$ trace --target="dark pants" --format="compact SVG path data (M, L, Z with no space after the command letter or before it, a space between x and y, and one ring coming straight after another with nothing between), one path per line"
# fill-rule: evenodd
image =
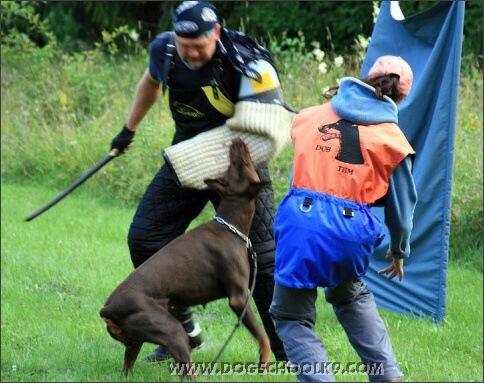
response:
M331 304L338 320L345 331L351 344L365 366L370 382L388 381L403 375L399 368L386 326L379 314L373 295L361 280L342 283L336 287L325 289L325 297L327 302ZM318 292L317 288L307 289L297 289L276 284L273 301L270 311L274 319L277 331L285 345L289 359L294 365L298 366L296 374L299 381L308 382L331 382L335 379L330 368L325 369L330 359L327 355L325 346L315 330Z
M133 264L135 269L156 252L177 237L184 233L191 223L202 211L206 205L210 201L216 210L221 198L217 193L209 190L198 190L182 188L176 183L170 170L164 164L156 175L148 187L140 202L130 227L128 237L128 243ZM260 192L249 237L257 256L257 268L256 283L253 296L263 324L271 342L271 348L277 360L286 360L283 345L275 331L269 312L274 286L274 262L275 244L273 234L274 206L273 188L269 185ZM179 307L173 313L182 323L189 326L192 322L192 310L187 307ZM261 180L270 180L269 172L267 168L257 171Z

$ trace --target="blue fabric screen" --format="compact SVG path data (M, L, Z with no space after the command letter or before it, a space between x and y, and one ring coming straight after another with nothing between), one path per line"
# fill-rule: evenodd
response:
M440 322L445 318L448 256L449 249L450 219L455 130L465 2L461 1L443 1L420 13L398 20L392 16L392 11L399 10L398 2L384 1L381 6L362 68L360 77L365 77L377 57L388 54L400 56L410 64L415 75L411 94L399 106L399 124L417 154L413 172L419 198L415 213L410 256L404 263L405 278L401 283L396 279L390 282L376 273L390 262L384 258L388 245L388 235L374 256L365 280L374 294L379 307L395 312L420 317L430 317ZM375 212L383 219L383 208L374 208Z

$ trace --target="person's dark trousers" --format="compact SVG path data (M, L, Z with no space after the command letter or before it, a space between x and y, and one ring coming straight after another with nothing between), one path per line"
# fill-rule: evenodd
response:
M148 187L139 204L128 233L128 244L133 264L136 268L157 251L166 245L175 238L184 233L191 223L202 211L210 200L216 210L221 196L209 190L197 190L181 188L175 181L173 175L164 164ZM273 280L275 245L273 234L273 223L275 210L272 186L270 184L261 190L249 236L257 256L257 269L256 282L253 297L265 330L270 339L272 352L277 360L287 360L283 345L275 331L272 319L269 314L269 309L272 299L274 284ZM179 307L171 313L181 321L188 333L193 329L193 319L192 310L187 307ZM268 168L257 171L261 180L270 181Z

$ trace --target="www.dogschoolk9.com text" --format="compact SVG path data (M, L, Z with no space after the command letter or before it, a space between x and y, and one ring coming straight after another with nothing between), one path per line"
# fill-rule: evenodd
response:
M296 374L309 375L351 375L384 376L383 363L374 363L352 362L347 363L335 362L307 362L299 365L289 364L285 362L270 362L266 371L261 372L273 375L292 375ZM261 373L258 362L221 362L217 363L209 362L192 362L192 370L196 375L203 376L214 375L218 376L231 375L257 375ZM189 366L186 364L181 364L179 370L176 362L169 362L168 367L171 375L180 375L189 374Z

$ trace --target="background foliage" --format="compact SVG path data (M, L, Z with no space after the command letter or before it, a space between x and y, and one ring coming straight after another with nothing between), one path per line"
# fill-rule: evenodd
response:
M274 1L214 1L219 16L227 28L244 30L262 42L275 37L297 38L302 31L308 41L317 41L325 52L342 54L354 54L356 35L370 36L373 28L373 8L381 2L360 1L278 1L276 10ZM20 1L23 7L35 7L39 17L47 22L50 30L56 37L61 48L70 52L93 47L94 43L102 41L103 31L112 31L121 26L125 26L137 34L141 43L146 46L157 33L171 29L171 18L175 8L179 5L179 1L45 1L34 2ZM483 48L483 29L482 25L483 1L466 1L463 49L463 56L478 56L482 66ZM25 21L20 17L4 17L5 10L14 6L2 1L2 44L4 43L3 31L15 28L20 32L28 35L39 46L45 45L49 39L42 31L32 32ZM409 16L430 7L437 1L399 1L404 15Z

